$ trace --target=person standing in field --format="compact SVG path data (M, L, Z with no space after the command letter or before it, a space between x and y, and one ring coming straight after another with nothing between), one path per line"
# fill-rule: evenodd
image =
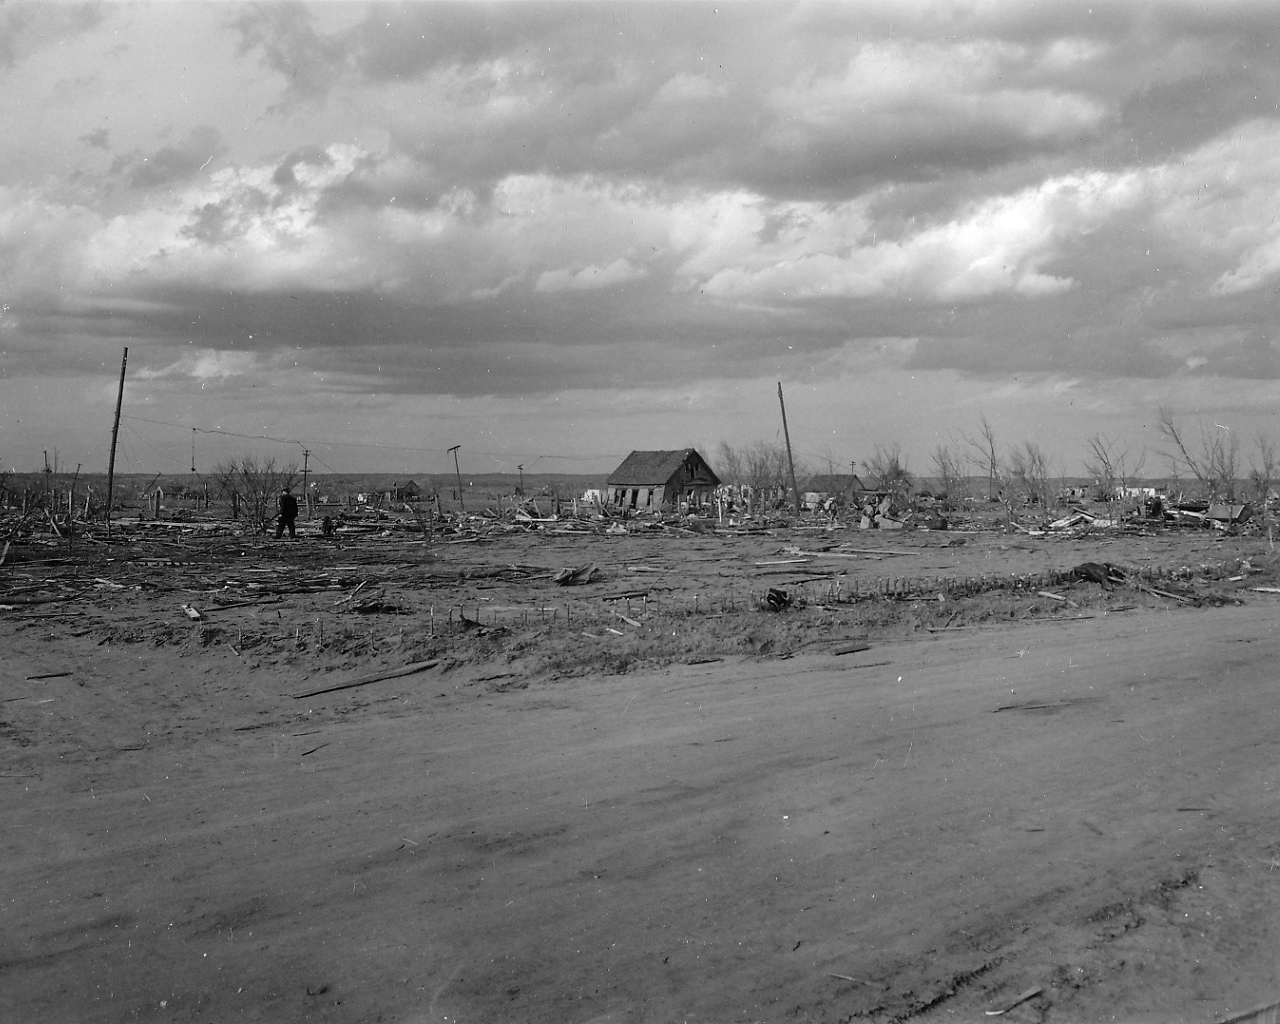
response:
M298 505L296 499L288 488L284 488L278 500L278 521L275 535L276 539L282 538L285 529L287 528L291 539L296 537L296 530L295 525L298 514Z

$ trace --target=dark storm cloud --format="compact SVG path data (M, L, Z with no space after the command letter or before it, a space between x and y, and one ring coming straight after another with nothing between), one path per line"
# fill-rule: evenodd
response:
M132 188L143 190L161 188L188 181L214 158L225 150L220 133L211 126L199 126L191 130L184 142L177 145L167 145L148 153L136 152L117 157L112 164L111 173L124 179Z
M289 365L304 373L375 379L382 393L513 396L550 393L568 388L659 385L673 378L743 377L760 372L772 373L790 357L821 353L848 336L844 312L836 309L791 317L783 330L776 319L743 311L719 310L642 291L604 306L585 295L426 306L397 298L366 293L296 294L169 290L153 294L145 307L112 310L113 334L147 343L151 365L164 366L166 349L181 359L183 349L221 351L255 357L263 367ZM68 329L69 317L49 310L42 323L50 338ZM185 340L181 349L166 344L179 335ZM576 315L566 316L566 303L577 307Z

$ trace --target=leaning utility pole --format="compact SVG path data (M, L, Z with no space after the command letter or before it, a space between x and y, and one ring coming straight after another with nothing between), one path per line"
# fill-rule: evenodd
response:
M123 354L116 409L114 418L110 452L107 485L106 514L107 535L110 536L111 515L113 495L113 488L114 466L122 404L128 350L126 345Z
M781 410L791 484L794 496L794 505L797 516L801 513L800 496L797 485L786 417L782 385L778 382L778 394Z
M456 445L447 450L454 455L457 486L457 492L461 510L465 510L465 506L463 500L463 495L458 462L458 451L461 445Z
M304 499L306 506L308 519L312 519L312 509L310 493L307 486L309 451L304 448L303 488L304 494Z

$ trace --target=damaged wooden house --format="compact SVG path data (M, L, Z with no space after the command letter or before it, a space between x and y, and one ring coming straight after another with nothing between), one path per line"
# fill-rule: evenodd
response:
M712 506L715 491L721 482L704 458L693 448L670 451L632 451L606 481L606 501L609 506L616 509L640 511L671 511Z

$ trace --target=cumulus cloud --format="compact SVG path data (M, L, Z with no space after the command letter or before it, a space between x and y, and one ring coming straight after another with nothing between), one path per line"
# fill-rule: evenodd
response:
M892 132L909 145L921 145L931 132L942 131L949 137L968 135L980 143L982 132L998 129L1031 139L1076 139L1097 130L1108 112L1105 104L1081 92L1015 83L1036 58L1029 48L997 40L981 40L948 46L933 42L870 42L860 47L839 76L802 75L793 83L773 91L768 100L779 120L787 125L802 124L842 132ZM777 144L784 145L787 137L779 135Z
M146 366L135 369L134 376L146 381L176 378L193 378L202 381L230 378L258 372L263 368L262 361L257 354L250 352L205 349L184 354L181 359L164 366Z
M946 221L916 226L895 238L877 239L861 206L832 209L812 203L792 210L794 226L769 242L740 250L741 263L714 271L703 285L707 293L731 298L772 296L802 299L821 296L859 298L889 295L939 301L964 301L1000 293L1042 296L1071 288L1072 279L1044 272L1064 243L1092 229L1117 210L1133 203L1140 193L1133 176L1094 173L1056 179L1009 196L997 196L973 203ZM807 230L816 221L823 229Z

